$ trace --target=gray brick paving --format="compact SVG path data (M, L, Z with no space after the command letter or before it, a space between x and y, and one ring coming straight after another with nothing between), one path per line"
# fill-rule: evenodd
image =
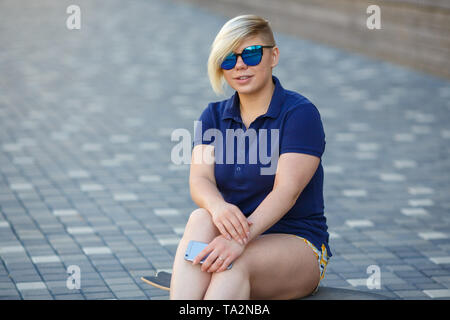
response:
M78 1L82 14L81 30L68 31L65 26L67 1L40 1L39 5L8 0L1 3L0 102L0 299L168 299L167 293L142 283L140 277L171 268L176 248L189 214L195 207L188 194L188 165L174 165L170 160L172 130L179 127L193 131L193 123L208 102L226 98L214 96L205 73L208 50L216 32L227 19L191 5L160 0L121 2ZM330 245L334 254L322 285L377 292L394 299L450 299L450 200L450 129L450 83L446 81L387 63L277 33L282 59L274 72L281 80L285 88L298 91L314 102L322 115L327 141L323 162L325 173L325 207L331 236ZM382 288L370 290L366 284L369 265L380 266ZM81 289L68 289L66 284L70 264L81 268Z

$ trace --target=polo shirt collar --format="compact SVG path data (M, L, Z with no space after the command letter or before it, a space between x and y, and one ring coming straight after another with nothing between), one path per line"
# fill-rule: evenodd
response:
M277 77L272 75L272 79L275 85L275 87L271 101L268 110L265 114L259 117L264 117L277 118L280 112L284 101L285 91ZM233 119L236 121L242 122L240 115L240 107L239 96L236 90L234 95L226 102L224 110L222 117L222 120L227 119Z

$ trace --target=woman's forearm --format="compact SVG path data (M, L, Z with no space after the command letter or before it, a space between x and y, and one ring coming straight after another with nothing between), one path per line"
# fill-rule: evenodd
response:
M197 177L195 178L191 178L189 182L190 184L190 191L192 200L201 208L203 208L211 212L213 208L213 206L219 204L217 203L225 202L215 183L208 179L203 177Z
M249 241L257 237L281 219L293 206L298 198L298 194L292 194L281 189L273 189L247 219L253 223L250 229L250 234Z

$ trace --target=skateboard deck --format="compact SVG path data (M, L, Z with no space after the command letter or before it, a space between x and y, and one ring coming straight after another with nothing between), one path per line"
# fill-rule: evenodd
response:
M390 299L389 298L378 294L363 292L352 290L338 288L324 287L320 287L320 290L316 293L301 299L316 300L382 300ZM141 280L157 288L168 291L170 290L171 273L163 271L158 272L156 276L151 276L141 277Z
M154 276L147 276L141 277L141 280L148 284L149 284L157 288L168 291L170 290L171 275L173 274L164 271L160 271Z

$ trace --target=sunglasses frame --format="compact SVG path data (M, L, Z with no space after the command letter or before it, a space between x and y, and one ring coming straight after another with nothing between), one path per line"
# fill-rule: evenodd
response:
M264 50L262 49L267 48L273 48L276 46L274 45L252 45L242 49L244 50L240 53L235 53L233 52L228 55L227 56L222 62L221 64L221 68L225 70L230 70L234 68L237 62L239 56L241 56L243 62L248 66L255 66L259 64L261 62ZM261 49L261 58L260 60L257 64L253 65L248 65L242 55L243 55L246 49L250 48L251 47L260 47L257 49ZM231 55L234 54L235 58L234 65L230 68L229 69L223 68L223 64L230 55Z

